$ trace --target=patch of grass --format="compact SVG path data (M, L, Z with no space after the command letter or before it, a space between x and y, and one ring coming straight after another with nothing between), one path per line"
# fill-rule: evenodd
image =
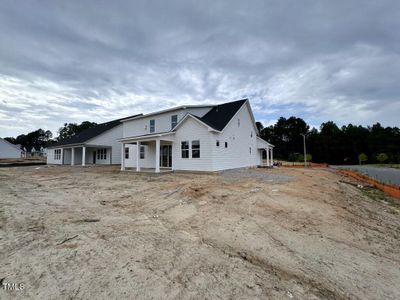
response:
M392 207L394 213L400 213L400 201L388 196L382 191L376 188L366 186L360 190L363 192L364 195L375 201L379 202Z

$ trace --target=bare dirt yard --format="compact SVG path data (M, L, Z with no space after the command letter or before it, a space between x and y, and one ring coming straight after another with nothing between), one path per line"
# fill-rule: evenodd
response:
M256 169L225 172L218 175L166 174L159 176L141 175L130 172L121 173L116 167L41 167L0 168L0 280L4 283L25 283L22 291L0 290L0 298L73 299L355 299L400 299L400 206L376 190L354 186L333 172L321 169Z

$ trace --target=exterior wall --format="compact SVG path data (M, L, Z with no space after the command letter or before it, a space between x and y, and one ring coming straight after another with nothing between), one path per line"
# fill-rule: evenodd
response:
M49 148L51 149L47 149L47 164L62 164L62 159L58 160L55 160L54 157L54 153L56 149L62 149L60 148Z
M175 136L175 140L172 145L172 170L177 170L209 171L213 171L213 153L212 149L213 143L213 136L205 126L196 121L192 118L188 118L177 130ZM191 141L200 139L200 158L191 158ZM189 141L189 158L182 158L181 153L181 141Z
M152 142L147 145L143 145L145 148L145 157L144 159L140 159L140 167L143 168L155 168L155 161L156 163L155 156L156 151L155 146L155 142ZM136 162L137 148L136 144L128 144L124 146L129 148L129 159L125 159L125 167L134 168L136 168Z
M230 121L221 134L213 134L212 141L213 171L229 169L256 166L260 163L260 155L257 146L256 130L249 111L247 105L243 105L234 117ZM216 140L220 140L220 146L216 147ZM225 148L225 142L228 142L228 148ZM238 119L240 119L240 126L238 126Z
M112 148L110 149L107 148L107 161L98 161L96 157L96 164L110 164L110 157L111 159L111 164L121 164L121 144L118 139L122 138L123 126L122 124L115 127L88 141L87 140L87 144L98 145L110 146ZM87 147L86 160L87 164L93 164L93 151L96 149L91 148ZM109 154L111 149L111 156ZM92 149L92 151L87 150Z
M21 150L18 149L8 142L7 141L0 138L0 158L21 158Z
M212 108L208 107L205 108L192 108L182 109L170 112L163 113L156 115L141 118L134 120L123 122L123 137L139 136L140 135L150 134L150 120L155 119L155 133L162 132L166 132L171 130L171 116L176 114L179 122L187 113L191 113L197 116L202 117Z
M72 156L72 149L70 148L64 148L63 158L62 163L65 165L69 165L71 164Z
M82 163L82 147L78 147L80 148L75 148L75 155L74 157L75 165L81 165Z

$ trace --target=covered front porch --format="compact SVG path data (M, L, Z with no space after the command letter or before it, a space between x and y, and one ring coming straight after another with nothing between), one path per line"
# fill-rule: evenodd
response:
M120 140L122 142L121 153L121 170L132 169L138 172L145 172L147 173L152 172L156 173L172 171L173 165L172 145L173 145L173 133L166 134L158 134L127 138Z
M273 150L274 146L266 141L262 139L259 137L257 137L257 148L259 152L260 158L260 165L263 167L271 167L274 165L273 156Z
M266 148L260 149L259 150L261 153L261 166L266 167L271 167L274 165L273 158L273 149L271 146L270 148Z
M61 153L61 160L63 165L72 165L70 166L79 165L83 166L90 165L94 165L98 164L101 165L105 165L112 164L112 147L103 145L92 145L86 144L84 145L76 145L68 147L64 147L60 149Z

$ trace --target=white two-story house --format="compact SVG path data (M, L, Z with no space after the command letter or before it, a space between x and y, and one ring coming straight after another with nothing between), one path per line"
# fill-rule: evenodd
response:
M163 170L202 171L217 171L236 168L259 166L266 155L266 165L272 165L273 157L273 146L259 137L249 100L245 99L218 105L190 106L181 106L153 113L138 116L122 120L122 138L118 140L122 143L121 152L121 170L128 168L133 168L140 172L143 168L152 169L156 172Z

